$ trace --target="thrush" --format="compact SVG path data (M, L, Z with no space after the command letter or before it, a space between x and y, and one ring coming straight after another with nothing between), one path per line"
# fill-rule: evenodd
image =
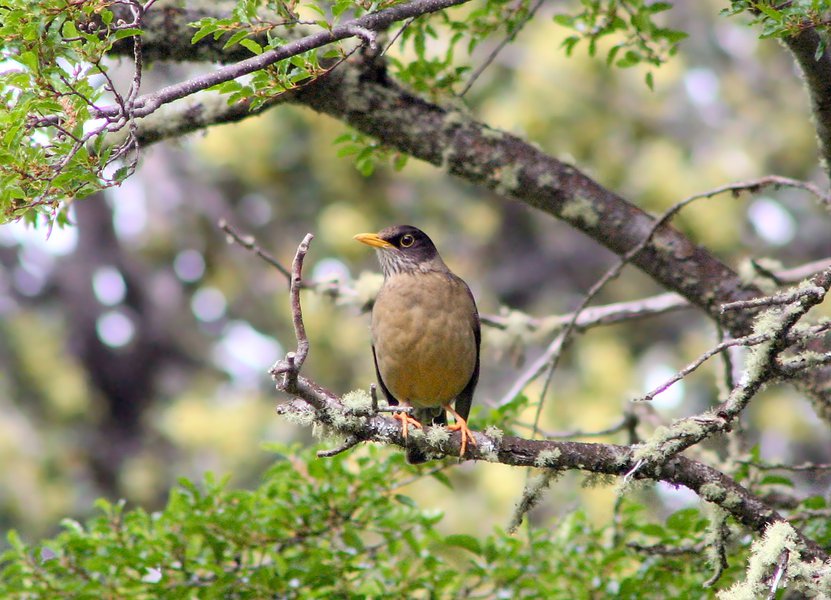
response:
M422 429L424 425L447 425L447 412L454 416L455 423L447 429L461 432L460 456L464 456L468 444L476 444L467 422L479 373L480 323L475 301L466 283L446 266L430 238L419 229L405 224L386 228L377 233L357 234L354 239L375 248L384 274L384 282L373 306L371 322L372 347L377 379L383 393L391 405L412 406L411 414L395 413L394 417L402 422L402 432L406 443L409 425ZM407 460L415 465L428 459L420 449L407 446Z

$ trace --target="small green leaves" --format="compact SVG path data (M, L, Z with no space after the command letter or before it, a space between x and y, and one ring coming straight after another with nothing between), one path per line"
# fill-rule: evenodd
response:
M367 177L373 174L378 164L392 161L393 168L397 171L403 169L407 161L407 155L395 151L380 144L376 141L355 131L351 131L337 137L333 142L339 146L337 156L342 157L352 156L356 168L363 176Z
M618 2L608 2L601 0L584 0L582 12L574 14L558 14L554 16L554 22L577 33L564 39L563 47L567 55L571 56L581 41L587 41L587 51L590 56L594 56L606 46L606 63L624 69L644 65L659 67L677 52L679 43L688 36L685 32L660 26L655 22L655 16L672 8L672 4L667 2L648 3L643 0L626 0ZM645 77L645 83L651 90L654 86L654 76L650 70ZM607 46L602 45L606 41L614 42Z

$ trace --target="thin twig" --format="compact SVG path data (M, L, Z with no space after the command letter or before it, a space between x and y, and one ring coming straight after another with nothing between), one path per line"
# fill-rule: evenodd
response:
M499 53L510 43L514 40L519 33L524 27L535 15L544 2L544 0L538 0L528 13L501 41L469 78L464 88L458 95L461 99L467 93L482 74L491 64Z
M300 293L302 278L302 269L304 259L308 251L310 242L315 236L308 232L299 246L292 264L290 297L291 296L292 319L297 341L297 348L295 360L296 370L299 372L308 354L309 348L309 342L305 331L300 300Z
M344 440L342 444L330 449L317 451L316 456L319 458L330 458L349 450L359 444L361 440L356 436L349 436Z
M282 60L352 37L364 30L379 31L398 21L443 10L470 1L468 0L415 0L411 2L392 6L303 37L239 62L166 87L136 99L133 115L137 119L151 114L163 105L220 84L263 69ZM98 118L117 116L121 111L120 106L114 105L94 109L91 116Z
M298 247L292 264L290 294L290 301L293 324L297 346L295 352L288 352L284 360L278 362L269 370L273 377L282 376L282 381L279 385L280 389L291 393L296 390L298 382L298 375L309 352L309 343L305 330L300 299L303 261L308 251L310 242L315 236L308 232Z
M292 276L290 272L269 253L257 244L253 236L244 236L239 233L224 219L220 219L218 223L218 227L229 236L229 241L234 242L253 253L283 274L290 286L292 281Z
M704 353L664 382L646 394L636 399L636 401L649 401L653 400L655 396L665 391L674 384L699 368L705 362L715 355L722 352L731 347L738 346L751 346L759 344L769 340L772 336L764 334L757 334L722 342Z
M783 293L746 300L727 303L720 306L721 313L731 310L743 309L785 304L789 304L806 295L814 294L820 297L825 294L825 290L818 286L804 287L800 286L793 290Z
M561 331L549 345L540 357L538 357L520 377L516 379L514 383L508 391L502 397L497 403L497 406L503 406L509 403L517 396L546 369L555 354L559 351L564 339L564 335ZM538 425L535 429L535 432L539 432Z
M790 551L786 547L782 552L777 564L777 569L766 600L774 600L778 588L782 578L785 573L790 555Z
M736 196L743 192L756 192L766 187L792 187L806 190L824 201L828 196L812 183L774 175L770 175L753 180L732 183L704 192L687 197L672 206L653 222L641 241L621 256L618 262L605 273L590 289L586 294L562 333L563 340L558 346L557 352L551 352L551 362L547 365L548 373L543 391L545 392L556 368L560 354L559 349L566 345L575 329L575 324L579 315L608 282L618 277L625 266L648 246L656 232L686 206L699 199L705 199L728 192ZM544 394L538 403L534 421L538 425L544 401Z
M810 472L831 471L831 463L804 463L797 465L791 465L780 463L759 463L747 460L738 460L739 463L748 465L760 470L786 470L798 472Z
M797 283L822 271L831 266L831 258L826 258L811 262L789 269L777 271L774 274L777 280L782 283Z
M690 554L698 555L703 551L704 547L703 543L685 546L671 546L664 544L645 545L635 542L627 542L626 546L639 552L651 555L668 556L682 556Z

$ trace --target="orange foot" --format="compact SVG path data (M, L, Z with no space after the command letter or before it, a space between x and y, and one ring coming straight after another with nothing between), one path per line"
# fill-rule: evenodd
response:
M455 419L455 424L448 426L448 431L461 431L461 440L460 457L464 457L466 451L468 440L472 445L476 446L476 441L465 420L449 405L444 405L444 407L448 412L452 414Z
M393 419L401 421L402 425L402 434L406 444L408 436L408 425L412 425L419 429L423 429L422 424L407 413L405 412L397 412L393 414Z

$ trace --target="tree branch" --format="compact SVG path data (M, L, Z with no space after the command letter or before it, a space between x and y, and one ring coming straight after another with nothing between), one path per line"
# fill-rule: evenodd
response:
M797 35L784 38L784 42L801 68L811 102L816 130L820 148L820 155L828 175L831 176L831 56L826 48L818 57L817 52L820 47L821 41L820 35L815 28L811 27L803 30ZM830 209L831 204L826 204Z
M347 123L391 147L441 167L461 178L524 202L572 225L619 255L624 255L642 242L655 224L655 218L597 183L575 168L552 157L517 137L490 128L467 114L431 103L406 91L388 78L383 67L376 63L353 60L302 88L283 93L278 101L303 104ZM745 282L732 270L705 249L696 245L667 223L655 232L651 242L630 261L667 289L678 293L692 304L704 310L736 338L747 335L751 330L752 314L747 311L720 312L720 305L761 296L759 288ZM814 401L815 409L822 418L831 421L831 368L814 370L797 383ZM773 176L726 186L705 194L754 192L763 187L802 184L789 179ZM245 106L233 106L228 109L234 118L243 118ZM818 190L799 185L827 202L827 197Z
M135 98L130 117L135 118L146 117L154 112L161 106L215 86L261 70L282 60L352 37L358 37L372 46L374 37L372 33L389 27L392 23L410 18L443 10L470 1L466 0L414 0L408 3L393 6L308 35L278 47L219 69L164 88L156 92ZM118 104L93 109L93 118L117 117L123 110Z
M568 469L658 481L684 486L695 492L703 499L719 506L747 527L762 534L770 524L785 519L773 509L725 474L703 463L681 456L673 456L659 464L639 459L632 447L610 444L526 439L474 432L477 444L469 448L464 460L482 460L514 466L537 467L551 472ZM459 431L441 440L427 436L411 436L404 438L399 422L367 407L357 410L346 405L343 399L300 374L298 366L291 377L283 376L297 364L290 352L284 361L279 361L272 371L278 389L297 398L278 406L277 412L303 424L323 426L325 432L346 438L344 443L323 454L336 454L364 440L406 447L416 445L427 451L428 455L458 457L461 441ZM293 284L300 281L303 261L311 237L309 233L298 248L292 270L291 306L299 349L306 341L299 296L299 287ZM805 547L801 555L808 561L815 559L828 560L828 555L817 543L795 530L798 542Z

